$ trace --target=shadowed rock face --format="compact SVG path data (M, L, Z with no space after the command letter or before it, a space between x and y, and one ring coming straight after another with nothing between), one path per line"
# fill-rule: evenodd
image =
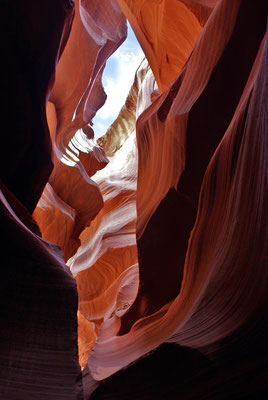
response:
M1 52L4 61L1 65L1 87L4 100L2 108L1 187L1 205L2 247L5 253L2 258L2 286L1 291L2 311L0 366L0 399L83 399L81 371L78 363L77 344L77 312L78 298L75 280L64 262L60 248L44 240L48 239L60 244L65 252L68 259L79 245L78 236L85 226L98 212L102 206L102 197L96 184L88 177L108 162L102 150L94 144L89 144L80 151L89 156L85 159L82 154L79 168L74 167L72 153L69 160L64 153L70 140L78 129L84 129L94 114L92 110L99 107L105 101L100 81L101 72L106 59L125 37L125 18L118 7L105 8L109 15L114 9L113 24L106 24L107 14L97 10L102 5L81 3L81 14L86 13L88 18L95 11L100 18L95 18L95 25L91 30L91 37L86 31L87 25L86 16L82 25L77 1L76 16L74 20L74 3L70 1L49 1L42 4L32 1L25 4L21 1L11 2L2 1L1 8L3 18ZM80 60L73 63L72 45L80 34L82 50ZM87 197L93 192L91 205L70 193L80 187L82 180L85 185L83 192ZM39 213L36 209L34 215L44 233L42 240L40 231L31 215L46 185ZM97 98L86 109L75 110L83 95L86 106L93 92ZM104 53L100 60L96 62L99 53ZM71 192L65 191L67 181ZM65 232L60 229L60 225L65 226ZM77 74L84 78L77 81ZM114 23L118 28L113 32ZM87 77L82 75L87 69ZM88 56L94 46L94 52ZM64 164L61 158L68 161ZM55 75L57 64L59 69ZM76 111L76 119L72 115Z
M42 2L2 1L2 63L1 84L3 88L1 166L2 285L1 292L2 314L0 336L0 398L4 400L61 399L263 399L267 397L267 285L268 236L267 211L267 90L268 86L267 5L265 0L168 0L46 1ZM92 119L106 99L101 80L105 62L126 38L126 18L130 21L146 57L137 70L125 104L114 122L103 137L95 141Z
M6 39L1 41L1 51L2 59L6 61L1 66L1 88L3 101L2 114L1 178L5 184L27 208L32 213L52 170L51 147L45 109L48 94L53 84L57 59L62 51L67 40L73 16L73 6L69 1L50 1L40 5L32 0L26 7L23 1L9 2L4 0L1 4L1 11L3 18L1 25L1 36Z
M263 346L267 332L267 316L262 315L261 321L256 325L254 321L250 321L251 326L245 326L225 341L219 343L219 349L213 349L213 355L206 356L196 350L167 343L160 346L156 350L129 367L118 372L103 382L90 398L95 400L106 399L143 399L192 400L197 398L215 400L215 399L224 400L228 398L248 399L261 399L267 397L267 387L266 383L267 373L267 352ZM258 372L258 377L251 379L253 369Z
M201 185L207 168L212 156L230 124L240 99L265 32L266 26L265 17L261 24L259 18L265 7L258 10L249 2L245 2L240 8L232 35L217 64L214 68L205 89L189 111L186 134L185 167L176 185L177 190L171 189L155 211L150 220L143 235L138 241L138 251L140 259L140 278L143 284L138 296L142 297L142 291L149 298L148 303L150 308L147 312L151 313L175 298L178 293L182 278L184 262L190 234L195 222ZM179 96L183 78L179 78L174 84L169 94L157 112L156 120L163 122L169 119L168 112L177 112L170 109L174 100L175 95ZM154 280L151 279L151 270L146 266L150 264L154 265ZM245 51L241 51L241 55L236 57L243 43L247 45ZM172 222L167 217L170 209L173 209ZM142 138L139 144L140 153L144 152ZM143 129L142 117L139 123L139 130ZM160 292L158 282L165 282ZM237 60L231 68L230 60ZM165 153L161 162L165 163ZM248 28L251 22L253 31ZM258 29L254 28L259 20ZM166 268L168 264L168 278ZM144 132L148 129L145 125Z
M1 247L3 253L1 259L1 321L0 344L0 396L2 400L31 399L83 399L81 384L76 384L80 379L81 373L78 363L77 344L77 328L76 309L78 300L75 281L64 264L60 248L42 240L39 229L30 214L34 209L52 170L51 145L46 119L46 102L54 80L56 64L68 38L73 16L73 2L63 1L48 1L41 4L34 1L25 2L19 1L10 3L3 0L1 4L1 37L1 90L2 97L1 116L2 123L1 148Z
M75 281L68 270L63 261L61 250L56 246L46 242L41 239L37 226L35 227L29 213L4 187L1 196L1 225L4 230L1 241L5 250L1 261L2 265L1 304L2 304L0 342L0 362L1 366L0 381L0 395L2 399L31 399L35 398L46 399L82 399L81 374L78 362L77 345L77 327L76 312L78 299Z

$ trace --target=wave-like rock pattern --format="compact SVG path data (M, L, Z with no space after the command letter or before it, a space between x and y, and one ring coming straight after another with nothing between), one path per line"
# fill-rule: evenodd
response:
M46 117L46 103L55 79L55 73L56 65L67 41L73 18L73 4L69 1L49 1L41 5L31 0L26 6L19 0L15 4L4 0L1 4L2 21L1 26L1 54L4 61L1 67L1 91L3 100L2 113L1 177L4 184L27 208L31 213L35 207L52 170L51 147Z
M0 393L3 400L30 399L127 399L187 399L266 398L267 364L266 338L267 334L267 247L268 239L267 216L267 69L268 61L266 0L238 0L153 0L57 1L38 4L32 1L26 4L19 0L15 3L4 1L1 6L6 17L2 22L3 35L8 32L8 41L2 41L1 53L6 61L2 75L5 97L1 162L1 222L4 229L2 283L3 326L0 333ZM101 79L106 60L126 37L126 16L129 20L152 68L144 60L138 70L124 107L105 135L95 142L92 119L105 100ZM78 364L77 343L79 347L79 362L83 368L83 378ZM63 256L76 279L76 283L63 260Z
M1 1L1 91L3 102L1 108L1 180L0 184L1 256L1 318L0 341L0 398L4 400L57 399L82 399L81 371L78 364L77 339L77 307L78 299L75 281L64 263L60 249L42 239L39 229L31 216L52 170L51 147L46 117L46 103L54 81L56 65L67 41L73 18L73 3L69 1L24 2L19 0L15 2Z
M267 45L265 41L267 5L262 1L257 8L251 1L220 1L211 14L199 38L191 56L176 80L139 118L136 126L139 160L137 198L137 225L139 268L141 284L138 295L129 312L124 315L117 335L109 338L101 332L87 363L95 380L103 379L149 352L165 341L171 341L210 353L214 344L231 334L262 310L267 301L266 287L267 249L267 156L266 152L267 96L266 76L267 72Z
M159 1L151 0L147 1L139 0L119 0L118 2L127 18L130 22L149 62L157 82L160 91L164 91L177 76L191 52L201 31L204 20L209 14L210 8L206 6L197 6L194 1L161 0Z
M4 0L0 5L3 16L2 27L1 55L5 61L2 65L1 80L5 102L1 110L3 130L1 160L1 222L4 236L1 242L4 248L1 297L3 307L1 335L1 350L0 397L5 400L26 399L82 399L81 369L78 364L77 345L77 294L76 283L64 262L60 249L45 240L61 245L66 260L79 248L79 234L103 206L102 196L98 187L90 178L97 170L105 166L108 161L103 151L92 139L92 129L88 126L96 111L104 103L105 97L101 83L101 76L106 59L126 37L126 20L116 2L96 2L48 1L42 4L32 1L26 4L19 0L11 3ZM34 216L43 231L43 238L31 215L35 208ZM79 314L79 325L86 325ZM83 192L83 197L76 197L78 191ZM42 197L35 209L42 192Z
M101 2L75 1L75 15L69 39L58 65L55 83L51 92L47 109L48 120L54 144L54 168L49 180L49 184L59 198L75 211L72 231L68 237L56 239L52 231L59 231L60 222L55 219L50 229L52 236L47 235L46 239L61 244L64 239L64 255L66 261L74 254L80 245L79 236L84 229L97 214L103 206L102 197L97 185L89 178L98 170L104 167L108 161L103 150L93 141L94 133L90 125L97 109L103 105L106 98L101 81L102 72L107 59L126 38L126 20L116 2L107 1ZM51 225L51 220L44 221L45 213L40 214L37 208L34 216L40 225ZM52 209L50 204L45 205L45 193L42 200L42 209ZM83 196L76 195L83 192Z
M61 250L56 246L43 240L38 229L27 210L21 204L5 187L1 185L1 224L4 234L0 239L4 250L2 257L1 303L0 360L1 367L0 376L0 396L2 400L37 399L67 399L74 400L83 398L81 378L81 372L78 362L77 339L77 314L78 298L75 281L63 260Z
M95 174L92 178L99 186L104 200L104 206L90 225L80 234L81 245L76 253L68 262L71 269L77 280L79 295L79 312L91 323L94 330L94 342L99 333L99 327L105 335L110 335L118 330L120 318L126 313L136 297L139 283L139 276L136 243L136 194L137 172L137 149L135 131L135 127L137 104L140 111L151 104L151 99L150 95L154 84L154 79L147 63L143 61L137 72L126 102L132 106L127 109L124 105L118 117L101 141L106 147L111 143L109 154L113 154L107 166ZM80 352L85 353L85 347L90 350L86 343L80 347ZM137 92L142 93L146 92L148 96L137 96Z

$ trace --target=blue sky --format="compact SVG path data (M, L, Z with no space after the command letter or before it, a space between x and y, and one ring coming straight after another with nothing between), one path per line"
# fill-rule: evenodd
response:
M135 72L137 68L144 56L143 52L128 22L128 35L126 40L114 54L107 61L102 80L105 91L107 95L107 100L103 107L98 111L96 116L93 120L94 126L95 138L99 137L105 133L107 129L117 116L121 108L124 103L129 90L133 81Z

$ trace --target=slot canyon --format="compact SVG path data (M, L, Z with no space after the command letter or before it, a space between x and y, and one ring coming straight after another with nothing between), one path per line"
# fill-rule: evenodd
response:
M268 101L267 0L1 0L1 177L1 316L0 339L0 400L268 400ZM126 66L121 68L131 81L124 103L113 120L101 135L96 135L94 119L107 101L116 101L120 91L105 92L103 77L107 63L125 41L131 27L144 54L133 74Z

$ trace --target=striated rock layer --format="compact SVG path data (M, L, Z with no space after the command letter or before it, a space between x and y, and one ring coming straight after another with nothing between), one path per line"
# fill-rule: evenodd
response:
M261 1L258 8L252 1L219 1L210 15L190 57L178 77L162 95L139 117L136 128L138 149L137 226L140 286L137 298L127 314L123 316L118 333L109 336L103 326L88 363L89 369L96 380L101 380L167 341L198 349L210 355L217 346L226 346L222 340L253 319L259 319L267 303L267 156L266 152L267 130L267 47L265 32L267 28L267 4ZM238 348L243 344L244 329L236 339ZM260 385L263 391L265 382L262 378ZM165 2L160 2L155 7L162 6ZM260 352L255 357L262 358ZM229 355L232 359L232 348Z
M80 243L78 237L80 233L103 206L102 196L98 187L89 177L108 162L103 150L92 141L92 129L88 126L96 111L104 103L105 97L101 83L101 76L106 59L126 37L126 20L116 2L77 2L67 1L47 2L41 5L31 1L26 5L19 1L11 3L5 1L0 5L4 17L1 25L2 33L1 51L4 61L1 82L5 102L2 109L1 198L1 223L5 234L2 241L4 252L2 259L2 305L1 352L0 399L82 399L81 369L78 364L77 345L82 339L77 340L77 294L76 283L64 262L60 248L49 242L61 245L66 260L73 255ZM39 223L43 236L30 214L35 209L34 218ZM85 198L75 196L82 190ZM84 321L79 318L82 327Z
M0 397L5 400L28 399L196 399L247 399L267 397L267 267L268 254L267 193L267 92L268 84L267 5L265 0L161 0L50 1L41 4L31 1L26 4L19 0L14 3L2 1L3 18L1 52L4 60L1 80L5 102L2 111L1 195L2 251L2 325L0 333ZM126 18L130 21L147 59L139 66L125 104L114 122L103 137L95 141L92 119L106 99L101 80L106 60L126 38Z
M77 340L77 319L76 314L78 299L75 281L64 263L61 251L58 247L42 239L38 228L27 211L3 185L1 189L1 226L5 230L1 240L3 244L1 298L2 309L1 316L0 347L0 397L5 400L34 399L83 399L81 380L81 371L78 363Z
M54 81L56 65L67 41L73 17L73 3L68 1L24 2L18 0L17 2L1 1L1 38L1 83L3 103L1 109L2 132L1 139L1 173L0 208L2 233L1 238L1 318L0 341L0 398L4 400L35 399L82 399L81 371L78 364L77 339L77 319L76 314L78 298L75 281L63 261L61 250L56 246L43 240L38 227L31 216L50 174L52 169L51 146L46 118L46 103Z
M90 125L97 109L104 104L106 97L101 82L101 77L106 60L126 38L126 20L116 2L106 1L101 2L75 1L75 15L69 39L58 66L56 76L55 84L51 93L47 109L48 120L54 144L54 168L50 177L48 186L41 200L41 206L35 212L34 217L46 233L45 238L62 246L66 261L74 254L80 245L79 236L83 230L97 214L103 206L103 201L98 186L89 178L99 169L103 168L108 161L102 149L97 146L93 140L94 134ZM66 215L70 213L71 208L72 217L68 219L68 227L66 232L60 232L62 221L66 219ZM61 208L59 202L55 201L55 209L53 197L63 201ZM60 213L59 219L51 218L54 213ZM83 196L77 194L83 192Z

